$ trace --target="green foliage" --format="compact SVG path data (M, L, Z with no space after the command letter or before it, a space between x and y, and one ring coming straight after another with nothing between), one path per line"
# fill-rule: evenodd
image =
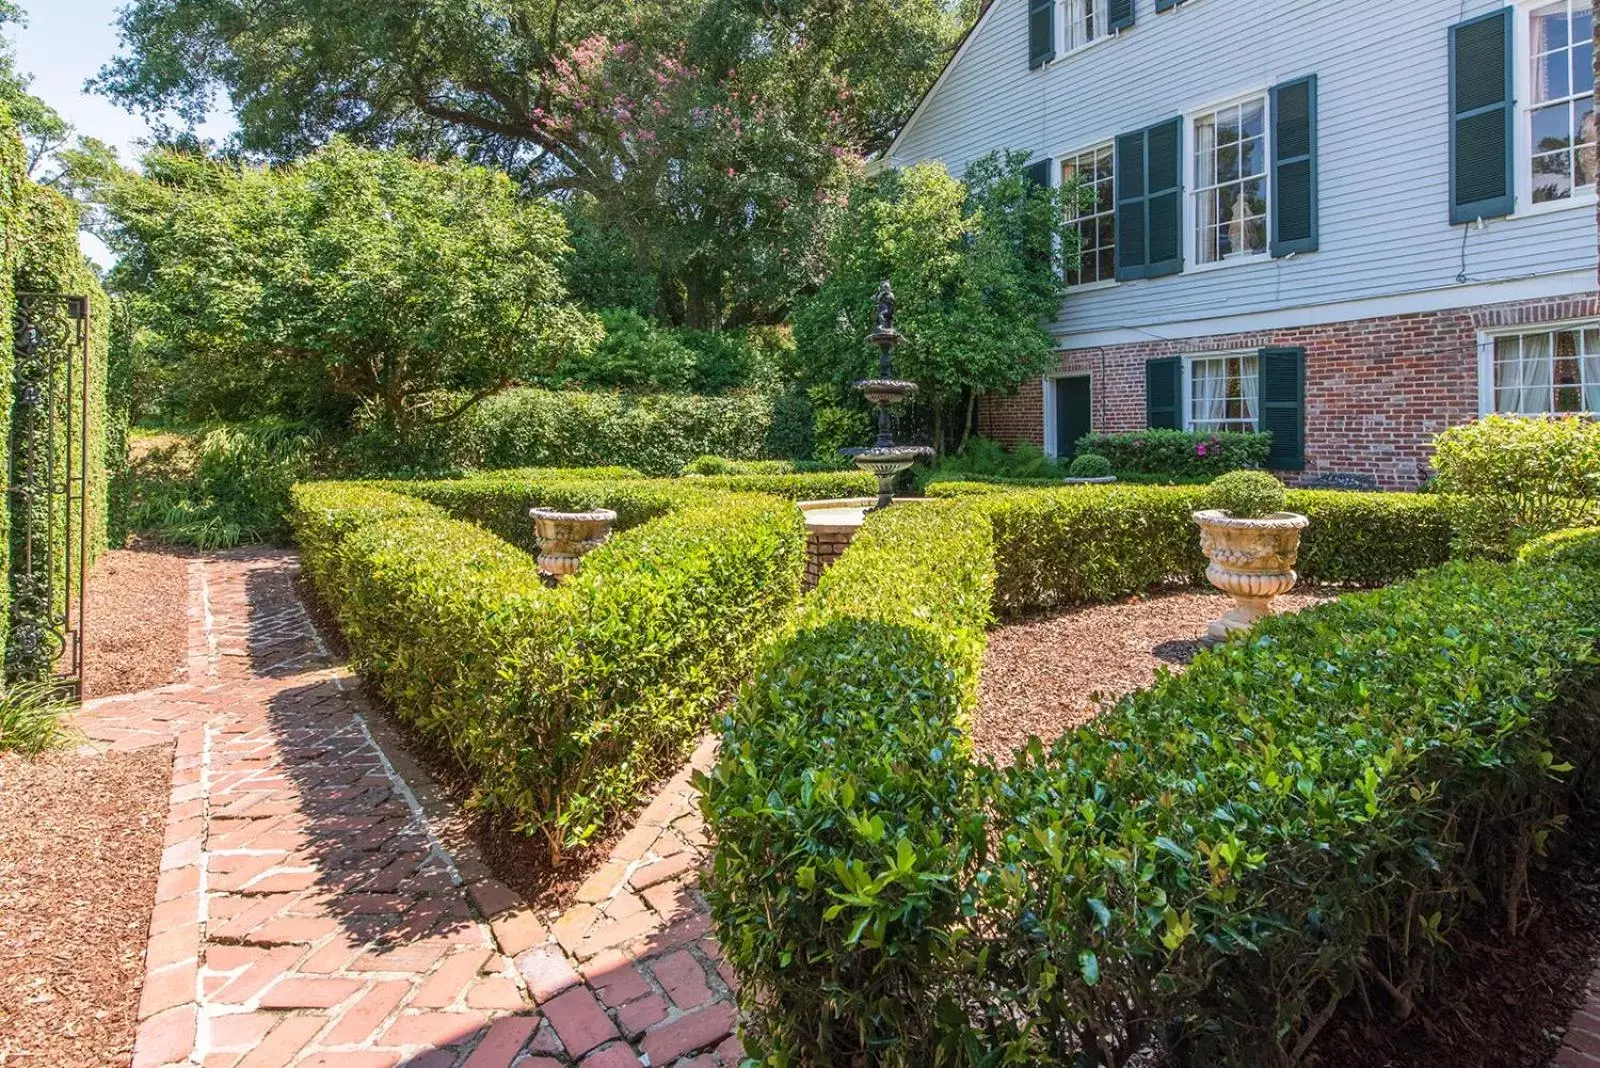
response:
M1059 311L1060 264L1076 259L1076 237L1062 215L1073 190L1039 188L1026 177L1026 157L1015 153L975 161L960 181L935 162L886 173L856 188L828 251L828 280L796 305L793 316L796 343L812 379L839 389L876 374L876 354L864 343L874 324L874 294L881 280L890 280L898 301L897 327L907 339L895 352L895 373L920 384L919 401L934 408L936 437L942 436L941 410L975 391L1005 391L1054 364L1053 342L1044 325Z
M1282 482L1264 471L1234 471L1221 476L1211 483L1201 497L1206 508L1222 511L1235 518L1258 519L1281 511L1285 508L1286 492Z
M399 440L382 422L367 422L345 449L349 465L356 471L440 471L493 468L623 465L657 476L675 475L699 455L714 454L742 460L759 458L778 417L771 398L760 396L699 397L685 394L632 395L515 389L485 401L459 419L422 428L408 440Z
M64 722L75 706L61 686L50 681L19 681L6 686L0 693L0 755L10 752L31 755L67 745L73 735Z
M1087 453L1074 458L1067 470L1067 477L1081 479L1096 479L1110 477L1114 474L1110 461L1102 455Z
M1454 532L1451 511L1439 497L1425 494L1292 490L1287 493L1286 510L1310 517L1311 525L1302 532L1296 569L1305 581L1334 585L1380 586L1404 579L1450 560Z
M1091 453L1107 457L1118 476L1140 474L1209 479L1236 470L1265 467L1270 446L1270 434L1234 432L1197 433L1170 429L1148 429L1113 433L1091 433L1079 439L1076 446L1080 454Z
M131 527L174 543L208 550L258 542L286 541L291 486L313 475L320 439L299 425L275 420L255 423L215 426L192 437L173 435L169 443L146 449L132 469Z
M843 450L860 446L869 441L873 422L860 399L839 401L837 388L824 385L812 387L806 391L807 404L811 415L813 448L810 455L815 461L824 463L840 459Z
M1066 476L1063 467L1044 453L1039 447L1030 443L1021 443L1008 450L996 441L975 435L961 452L944 457L926 478L930 480L962 480L970 478L991 478L1018 482L1059 483Z
M112 275L119 289L131 294L153 360L177 367L179 415L202 420L281 416L339 422L360 405L403 437L424 425L450 421L483 397L552 369L559 358L587 351L600 337L599 323L567 301L559 261L567 250L565 225L555 208L520 196L504 173L458 164L434 165L337 141L294 165L262 169L160 150L145 157L143 173L115 170L92 189L114 220L109 243L123 255ZM450 405L429 402L438 391L460 391Z
M785 334L777 331L721 332L666 328L632 310L612 308L599 313L606 335L591 352L576 352L561 359L548 380L554 388L609 389L656 392L684 392L713 395L774 381Z
M1490 415L1481 421L1447 430L1435 440L1439 491L1455 498L1458 553L1504 559L1513 556L1520 545L1543 534L1563 528L1600 522L1600 424L1583 417L1533 418Z
M748 1051L775 1064L938 1064L916 1041L950 1005L919 997L948 975L946 964L962 939L967 885L984 856L985 830L969 761L968 727L989 611L993 551L985 523L955 504L903 505L871 517L842 559L826 572L795 623L763 659L726 720L719 763L697 782L719 843L706 887L722 949L740 977Z
M1600 527L1582 527L1553 532L1535 539L1523 545L1518 556L1519 561L1526 564L1573 564L1589 569L1600 569Z
M887 148L977 13L975 0L872 0L754 4L709 0L640 0L625 7L537 0L514 7L452 3L425 8L335 7L319 0L281 0L270 5L218 0L199 5L137 0L119 13L124 51L98 79L98 87L131 110L199 119L221 98L238 102L242 149L273 159L294 159L338 132L433 159L450 154L508 167L531 192L573 199L588 225L579 231L584 268L573 280L608 305L633 306L675 323L707 327L777 320L796 292L816 280L819 238L856 157Z
M684 468L682 474L707 476L722 475L782 475L806 473L843 472L855 470L853 464L843 458L828 462L805 460L735 460L724 457L708 455L699 457Z
M980 516L997 501L1038 507L1067 493L1001 495L889 513L826 576L796 625L769 654L725 724L721 761L701 785L717 849L708 893L720 941L738 976L752 1054L785 1064L967 1064L1124 1063L1159 1029L1177 1064L1289 1065L1296 1062L1362 973L1407 1012L1433 959L1471 921L1521 926L1527 865L1564 822L1572 768L1600 743L1600 721L1575 698L1600 675L1598 573L1572 562L1515 568L1451 565L1398 586L1264 622L1252 638L1200 656L1183 676L1167 676L1048 748L1035 741L1010 769L974 763L966 738L995 564L999 602L1017 527L1004 531L997 513L992 551Z
M797 600L804 553L803 523L793 504L768 497L724 494L677 503L586 556L581 573L553 589L541 580L532 557L478 526L447 517L419 501L369 486L324 482L295 487L294 525L314 581L332 606L363 674L407 722L450 749L474 778L476 802L543 836L553 856L584 844L639 800L645 787L686 758L713 715Z

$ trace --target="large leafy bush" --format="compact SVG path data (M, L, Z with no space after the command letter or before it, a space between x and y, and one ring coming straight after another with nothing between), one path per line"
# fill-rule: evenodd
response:
M1078 452L1105 456L1119 475L1136 474L1196 478L1210 478L1235 470L1265 467L1270 446L1270 434L1234 432L1199 433L1167 429L1148 430L1087 434L1077 442Z
M701 784L718 844L709 893L719 937L738 975L751 1052L788 1064L1121 1064L1154 1038L1181 1064L1279 1065L1300 1061L1335 1007L1358 985L1404 1012L1422 990L1430 961L1474 913L1517 932L1526 915L1526 866L1561 823L1571 788L1567 758L1586 759L1600 733L1578 695L1600 675L1598 573L1571 561L1523 566L1451 565L1395 587L1263 623L1250 640L1224 646L1049 747L1033 744L1009 770L974 764L965 737L995 569L1017 538L997 512L991 544L984 510L1011 499L1044 510L1051 495L1014 494L900 509L874 521L824 579L798 622L768 654L726 722L721 760Z
M1507 558L1525 541L1562 528L1600 521L1600 424L1584 417L1534 418L1492 415L1478 422L1447 430L1436 439L1437 489L1453 498L1458 533L1457 550L1462 554Z
M582 844L637 801L645 785L679 764L798 597L804 542L802 519L791 503L766 496L728 494L669 502L658 518L620 534L587 557L579 574L555 589L545 586L531 556L488 531L407 496L370 486L322 482L295 487L294 523L312 578L335 611L359 668L402 718L450 749L474 777L477 801L545 839L553 855Z

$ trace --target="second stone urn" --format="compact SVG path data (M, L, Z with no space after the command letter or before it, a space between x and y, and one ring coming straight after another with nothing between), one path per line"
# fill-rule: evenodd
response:
M1299 575L1294 571L1302 530L1310 524L1306 516L1282 511L1259 518L1239 518L1219 509L1195 512L1193 516L1201 531L1201 546L1210 563L1206 573L1211 584L1234 598L1234 608L1209 625L1204 642L1208 645L1219 644L1237 632L1251 628L1259 619L1271 614L1271 601L1295 587Z
M578 572L582 557L605 542L609 537L618 513L607 509L598 509L586 512L566 512L536 507L531 512L539 547L537 562L541 571L561 578Z

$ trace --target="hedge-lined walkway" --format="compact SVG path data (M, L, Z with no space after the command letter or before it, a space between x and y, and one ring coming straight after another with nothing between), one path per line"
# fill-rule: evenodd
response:
M548 927L490 873L469 841L440 838L448 810L323 645L293 586L298 562L288 553L227 553L190 562L189 681L147 693L89 702L79 724L94 742L124 751L176 741L168 828L147 955L135 1067L180 1064L248 1068L298 1064L366 1068L686 1066L716 1068L739 1063L731 994L694 884L705 843L687 769L670 782L578 895L579 902ZM695 758L702 767L712 754L709 743Z

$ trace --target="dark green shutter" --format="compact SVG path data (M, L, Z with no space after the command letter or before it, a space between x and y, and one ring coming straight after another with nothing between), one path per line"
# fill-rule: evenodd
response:
M1026 174L1027 180L1035 185L1046 188L1051 187L1052 169L1052 161L1047 158L1029 165Z
M1284 471L1302 470L1304 466L1305 407L1304 402L1305 370L1305 353L1303 348L1266 348L1259 352L1259 427L1272 435L1267 465L1268 469Z
M1271 255L1277 257L1317 251L1318 245L1317 109L1317 80L1314 75L1275 87L1271 95L1273 185Z
M1515 207L1514 151L1513 11L1507 8L1449 28L1450 157L1450 218L1453 225L1512 214Z
M1153 429L1182 429L1183 423L1181 408L1183 391L1182 386L1183 362L1180 357L1147 361L1146 369L1147 426Z
M1171 10L1177 7L1183 0L1156 0L1156 11L1159 13Z
M1054 23L1056 0L1030 0L1028 25L1030 69L1037 69L1054 59L1056 35Z
M1145 171L1145 132L1119 136L1116 140L1114 170L1116 205L1116 276L1118 280L1145 278L1147 265L1145 204L1146 198Z
M1182 123L1180 118L1149 128L1146 135L1147 233L1147 257L1145 277L1155 277L1179 273L1183 269L1182 202Z
M1135 22L1135 0L1109 0L1108 11L1108 25L1110 30L1114 32L1123 30L1132 27Z

